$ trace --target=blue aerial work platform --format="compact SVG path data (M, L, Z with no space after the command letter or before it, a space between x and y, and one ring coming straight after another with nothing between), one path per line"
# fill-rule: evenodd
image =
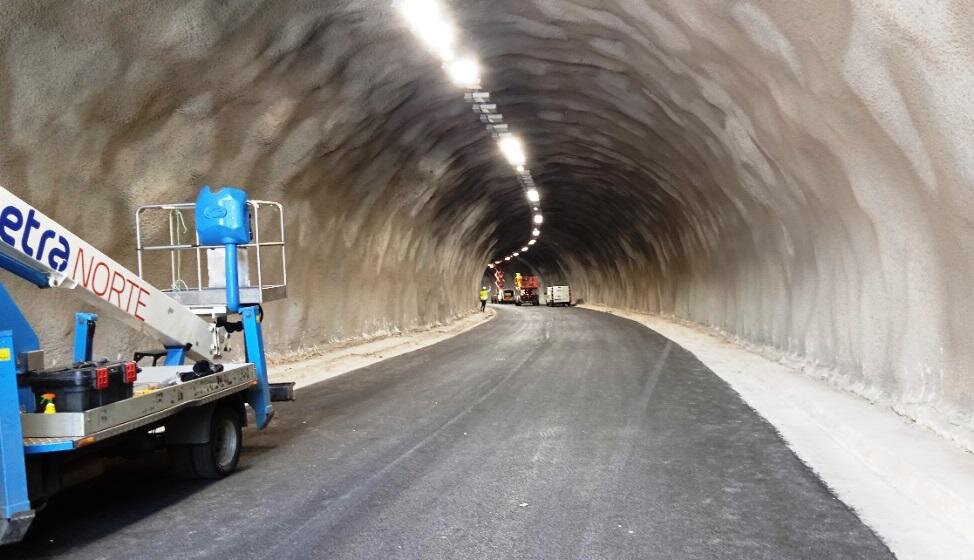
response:
M293 384L269 384L261 329L262 303L286 297L286 271L283 211L279 203L249 200L245 192L231 187L203 188L196 203L161 204L140 207L136 214L138 273L133 273L0 186L0 267L38 288L68 288L130 326L159 341L160 350L133 352L133 361L112 365L92 360L98 314L77 312L71 367L96 371L97 385L84 390L107 390L108 367L124 370L128 393L101 406L69 411L56 409L69 396L52 393L39 397L31 384L48 376L40 340L2 282L0 286L0 545L22 539L38 506L61 488L61 475L82 452L86 458L140 437L140 449L147 443L167 446L176 469L190 476L213 478L227 475L237 466L247 405L254 410L255 425L262 430L273 417L272 400L293 400ZM145 267L150 255L168 256L170 288L160 291L146 279L166 267ZM233 332L243 332L245 362L219 364ZM184 261L197 268L188 283L183 277ZM135 365L145 357L164 360L164 365ZM162 241L146 241L146 231L169 238ZM256 282L251 282L250 259L254 259ZM195 223L193 235L188 235L188 221Z

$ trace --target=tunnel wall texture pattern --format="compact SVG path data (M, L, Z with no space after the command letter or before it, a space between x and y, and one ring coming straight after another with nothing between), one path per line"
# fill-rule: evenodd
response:
M535 2L508 18L509 38L495 40L507 83L515 83L534 129L528 144L540 148L537 178L547 189L547 231L580 295L593 302L666 314L713 327L754 344L792 355L847 389L894 406L897 410L971 446L969 432L974 392L971 291L974 143L970 101L974 77L967 69L974 55L974 6L967 2L845 1L807 2L651 2L622 1ZM518 42L518 34L534 36L535 46Z
M447 3L486 67L484 81L525 140L546 213L544 238L521 265L553 279L567 278L585 300L670 315L712 327L819 367L839 386L883 402L937 430L961 438L974 423L974 335L968 325L974 306L970 281L974 250L974 126L971 115L974 8L963 1L822 0L817 2L668 0L512 0ZM457 91L404 27L389 1L2 3L0 12L0 182L125 263L133 264L131 218L137 204L190 199L201 183L235 184L287 205L291 252L291 299L268 310L272 348L287 353L329 340L444 321L471 307L486 259L516 250L527 236L529 215L520 189ZM63 348L73 306L64 294L18 291L37 302L29 310L55 348ZM119 332L114 347L132 342Z
M454 188L468 169L491 164L492 157L464 154L489 139L457 126L470 111L445 82L425 92L419 76L434 84L438 72L412 44L412 36L390 24L391 10L378 20L368 7L331 2L17 2L0 4L0 183L122 263L135 268L134 211L140 204L192 201L202 184L244 186L252 197L284 203L288 226L290 299L267 307L265 328L270 349L278 353L304 350L328 341L418 327L452 319L475 306L477 283L492 244L488 200L472 196L473 184ZM68 291L39 291L11 281L52 358L67 359L75 300ZM99 352L111 353L149 344L104 314L99 324Z

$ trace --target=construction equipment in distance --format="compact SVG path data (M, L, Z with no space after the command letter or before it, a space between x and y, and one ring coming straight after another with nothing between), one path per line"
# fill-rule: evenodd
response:
M536 306L540 304L540 279L536 276L522 276L516 273L515 278L516 293L515 296L515 304L518 306L528 304Z

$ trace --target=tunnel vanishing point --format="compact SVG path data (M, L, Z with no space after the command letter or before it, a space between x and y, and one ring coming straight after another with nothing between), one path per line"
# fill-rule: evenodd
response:
M587 302L662 314L710 327L805 366L847 390L884 403L972 449L974 366L974 114L970 109L974 86L974 4L965 1L861 0L786 2L775 0L497 0L447 3L483 66L483 81L525 141L535 180L544 192L545 234L520 264L551 279L565 280ZM256 197L285 202L288 222L290 298L269 314L272 349L282 355L326 342L443 322L472 309L485 262L521 247L529 231L530 207L489 135L434 59L418 45L390 1L227 1L215 2L4 2L0 8L0 183L125 264L134 261L133 212L138 204L191 200L202 183L243 185ZM42 298L28 310L42 337L68 351L70 296L47 291ZM116 325L118 341L135 336Z

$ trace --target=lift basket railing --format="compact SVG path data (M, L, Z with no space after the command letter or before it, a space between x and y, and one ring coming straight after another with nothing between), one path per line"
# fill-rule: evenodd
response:
M136 212L137 271L140 278L150 281L147 274L158 274L163 265L155 266L152 257L156 255L168 255L168 273L170 285L164 292L175 300L201 314L225 313L227 301L223 268L223 245L200 245L194 221L196 203L177 203L140 206ZM248 204L253 242L238 246L241 305L256 305L285 298L287 294L287 281L284 216L281 204L267 201L249 200ZM165 239L168 232L168 243L157 238Z

